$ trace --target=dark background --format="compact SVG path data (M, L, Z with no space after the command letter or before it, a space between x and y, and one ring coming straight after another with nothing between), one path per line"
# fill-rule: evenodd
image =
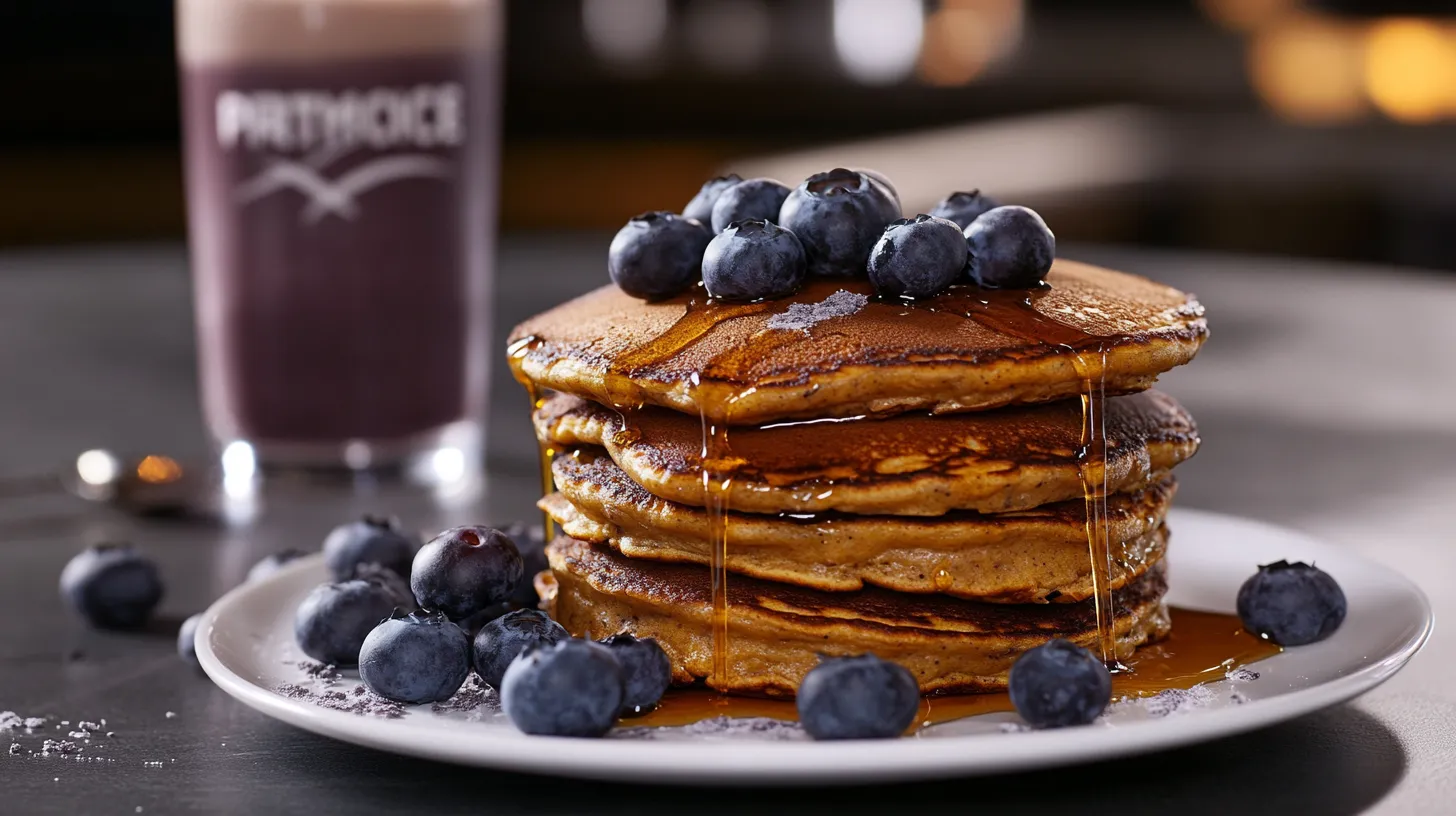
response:
M1172 157L1153 177L1029 196L1066 240L1285 253L1456 268L1456 239L1444 227L1456 214L1456 32L1452 4L1426 1L1154 0L1088 3L1077 0L950 0L920 3L924 35L912 67L870 84L855 78L834 46L835 5L827 0L603 0L615 14L667 15L659 36L633 55L618 56L593 38L580 0L509 1L501 215L505 229L612 228L635 212L680 206L705 176L740 157L938 126L986 123L1022 115L1125 102L1148 116ZM10 0L0 12L0 246L180 238L184 233L170 1Z

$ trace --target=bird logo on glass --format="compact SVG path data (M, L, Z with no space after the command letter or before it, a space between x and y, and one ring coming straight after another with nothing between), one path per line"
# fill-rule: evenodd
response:
M376 88L365 91L225 91L216 98L216 128L219 145L228 151L266 152L261 170L235 187L234 196L243 205L290 188L308 199L300 214L300 221L312 225L331 215L349 221L361 214L360 198L372 190L401 180L450 177L453 163L426 150L459 146L465 138L462 89L455 82L401 89ZM329 170L361 150L386 151L397 148L412 148L415 152L389 152L355 165L332 178Z

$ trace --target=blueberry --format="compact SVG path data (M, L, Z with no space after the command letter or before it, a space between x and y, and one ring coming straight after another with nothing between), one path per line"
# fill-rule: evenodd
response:
M304 653L316 661L348 668L357 664L360 649L367 636L381 621L390 617L396 607L396 598L379 581L351 580L343 582L322 584L310 592L295 612L294 629L297 642Z
M1237 596L1237 610L1245 628L1249 631L1283 646L1300 646L1325 639L1338 629L1346 616L1347 601L1338 583L1326 572L1302 562L1280 561L1259 567L1259 571L1242 585Z
M1055 639L1022 654L1012 666L1009 676L1009 695L1017 711L1026 722L1037 728L1052 728L1091 723L1102 713L1111 700L1111 676L1105 664L1089 651L1066 640Z
M402 531L396 519L366 516L359 521L341 525L330 532L323 544L324 560L335 581L347 581L359 563L375 563L388 568L403 576L408 577L418 541Z
M819 276L855 276L863 274L871 251L886 225L898 217L898 206L884 189L861 173L840 168L812 176L790 193L779 214L778 224L794 233L803 245L810 273Z
M299 558L303 557L307 554L297 549L285 549L266 556L251 567L246 577L246 583L260 582L269 578L283 566Z
M503 528L504 534L514 542L521 554L523 562L523 577L508 602L513 608L534 608L539 604L540 600L534 585L535 576L550 569L545 553L544 531L540 525L531 525L517 521Z
M164 590L156 565L127 544L101 544L89 548L76 555L65 566L60 576L59 586L62 598L94 627L109 629L134 629L145 625L162 597Z
M414 612L406 615L396 615L378 624L366 637L359 652L359 675L372 692L387 699L409 704L444 701L456 693L470 672L470 642L468 636L439 612Z
M488 623L475 635L473 656L476 671L487 684L499 689L508 668L516 657L529 648L553 644L570 638L569 633L558 623L539 610L516 610Z
M363 563L356 566L349 580L363 580L378 584L388 592L394 600L396 607L403 612L411 612L418 608L409 583L393 570L374 563Z
M949 220L922 214L913 219L900 219L887 227L875 247L868 264L870 280L880 294L891 297L924 298L938 294L953 283L964 271L968 253L966 241L959 227Z
M930 211L930 215L946 219L955 223L963 230L984 213L1001 205L976 189L968 192L954 192L940 202Z
M181 625L178 632L177 645L178 653L181 658L195 667L199 665L195 647L195 640L197 627L203 614L199 613L187 618Z
M656 640L650 638L640 639L628 633L619 633L601 641L617 658L624 670L625 686L622 713L626 715L646 712L656 706L672 682L672 671L668 657Z
M1039 285L1049 270L1055 256L1055 237L1040 216L1031 209L1014 205L993 208L977 218L964 231L970 254L969 271L973 283L985 288L1030 288Z
M753 219L773 222L777 220L781 208L790 191L788 187L773 179L755 178L738 183L724 190L715 203L712 212L711 225L714 232L721 232L734 222Z
M698 192L682 210L682 217L696 220L705 226L711 222L712 212L716 202L723 192L742 181L741 177L736 174L715 177L704 183Z
M526 734L585 737L600 737L612 728L622 707L624 688L623 668L611 650L595 642L577 639L568 639L530 650L511 662L500 688L502 708L517 728Z
M441 533L424 546L415 557L410 584L416 599L423 607L443 612L453 620L459 621L511 597L523 576L523 562L515 544L500 531L484 527L470 526L449 529Z
M911 724L918 710L920 699L919 687L912 674L901 665L868 654L855 657L825 658L805 676L798 689L797 706L800 721L807 732L816 740L892 738L903 734Z
M703 255L704 286L712 297L734 301L755 301L790 295L801 286L806 275L806 261L804 249L792 231L763 220L750 220L734 223L712 239Z
M649 212L633 217L616 235L609 246L608 267L612 280L628 295L647 300L655 300L675 296L699 278L703 251L712 235L703 222L667 212Z
M875 170L859 168L855 170L869 178L886 196L892 205L890 209L890 218L895 219L900 218L902 213L901 199L896 188L885 175Z

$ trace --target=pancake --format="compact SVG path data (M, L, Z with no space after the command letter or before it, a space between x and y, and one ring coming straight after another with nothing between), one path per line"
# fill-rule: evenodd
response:
M713 665L709 573L701 567L630 560L609 550L562 536L546 549L552 573L539 583L553 617L575 636L601 638L623 631L657 639L672 663L674 682L685 685L702 680L719 691L790 696L821 655L842 656L871 653L904 666L916 677L922 692L990 692L1004 689L1011 664L1026 650L1058 636L1095 649L1097 634L1091 603L1023 605L984 604L937 595L910 596L875 588L849 593L824 593L736 576L729 579L729 677L709 677ZM1167 588L1162 565L1114 595L1117 659L1127 659L1139 645L1165 636L1170 625L1162 598Z
M780 516L728 513L727 569L734 573L826 591L857 591L868 584L908 593L942 593L989 602L1009 603L1076 602L1092 597L1091 570L1085 526L1085 503L1079 499L1012 514L987 515L961 512L934 518L833 514ZM607 457L587 448L574 455L557 456L552 469L560 491L540 503L569 537L605 544L632 558L701 564L706 571L711 555L708 514L704 510L659 499L633 482ZM1163 556L1167 538L1162 523L1175 491L1170 478L1136 493L1108 497L1109 541L1113 542L1113 588L1140 577Z
M1022 510L1084 497L1078 459L1082 430L1081 404L1076 400L958 415L906 414L882 420L782 423L764 428L734 428L727 437L733 475L728 488L728 505L735 510L760 513L834 511L865 514L938 515L955 509L992 513ZM540 440L560 446L601 445L633 480L661 499L697 506L705 505L701 467L702 425L697 418L658 408L620 413L567 394L549 398L533 416ZM1134 491L1161 479L1172 467L1195 453L1200 440L1193 419L1174 399L1157 391L1108 399L1105 411L1108 492Z
M793 297L751 304L711 303L701 287L666 301L644 302L609 285L525 321L511 333L511 359L518 376L537 387L566 392L617 407L656 405L740 425L797 417L837 417L925 410L940 413L1061 399L1081 394L1084 379L1103 371L1109 395L1147 389L1160 373L1190 360L1208 334L1201 304L1182 292L1135 276L1069 261L1058 261L1047 276L1048 287L1030 291L995 291L960 285L937 297L916 302L878 301L866 280L814 279Z

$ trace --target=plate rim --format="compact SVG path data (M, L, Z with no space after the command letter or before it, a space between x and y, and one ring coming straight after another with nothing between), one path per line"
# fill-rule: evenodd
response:
M1115 728L1136 737L1108 740L1104 728L999 734L998 751L988 754L955 750L988 734L895 740L893 760L883 751L865 751L866 745L887 746L885 742L727 742L594 740L532 736L497 729L489 735L500 749L480 751L480 740L432 741L437 724L392 720L382 729L379 721L286 698L233 670L215 651L213 641L219 622L263 587L318 567L322 555L314 554L289 563L264 582L241 585L224 594L204 612L197 629L196 650L203 672L227 694L266 716L319 735L383 751L477 767L598 780L692 784L751 783L769 785L868 783L988 775L1125 757L1243 733L1342 703L1376 688L1400 670L1427 643L1435 622L1430 602L1419 586L1392 568L1354 552L1341 552L1396 581L1414 600L1420 612L1420 626L1382 657L1341 676L1306 688L1201 716L1182 717L1174 728L1159 720L1118 724ZM1295 536L1324 549L1336 546L1298 530L1240 516L1186 508L1173 509L1185 524L1196 519L1256 526L1283 537ZM712 751L714 763L702 761Z

